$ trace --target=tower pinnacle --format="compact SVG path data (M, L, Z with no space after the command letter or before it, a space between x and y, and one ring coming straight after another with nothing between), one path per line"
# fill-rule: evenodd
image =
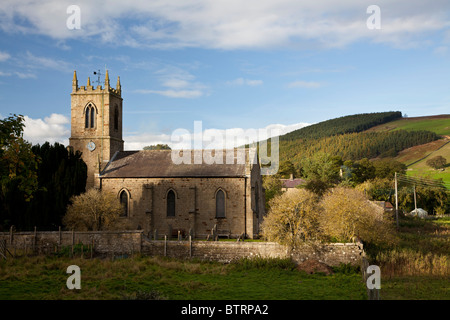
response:
M105 89L109 89L110 85L109 78L108 70L106 70L105 79Z
M77 78L76 71L75 69L73 76L72 85L72 89L73 91L77 91L78 89L78 83Z
M121 89L120 76L118 76L117 80L116 89L119 93L119 94L121 93Z

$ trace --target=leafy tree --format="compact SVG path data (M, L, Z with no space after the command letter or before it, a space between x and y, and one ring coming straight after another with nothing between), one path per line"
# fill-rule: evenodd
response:
M320 217L320 224L325 235L340 241L351 241L357 238L367 242L379 244L380 243L390 243L395 240L392 236L394 233L393 224L384 214L383 209L372 203L365 197L364 193L352 188L337 187L329 191L323 198L321 204L323 211Z
M391 200L395 193L393 180L385 178L384 179L378 178L373 178L375 179L368 180L356 186L355 188L360 191L364 193L370 200L379 201L391 201Z
M41 146L33 146L23 139L24 117L20 115L13 115L0 121L0 178L1 182L0 203L0 229L13 225L18 229L29 229L35 226L46 228L59 225L70 195L84 191L86 167L79 155L70 154L61 144L51 148L48 143Z
M320 214L320 208L318 208L318 198L315 194L304 189L294 189L293 191L281 194L272 199L270 205L270 210L266 216L261 226L263 237L270 241L274 241L286 245L291 249L295 248L302 242L310 240L317 240L320 236L319 220Z
M16 186L19 191L22 192L24 197L28 201L32 198L33 194L37 189L37 176L36 172L37 168L38 160L31 150L31 144L25 141L23 138L24 117L20 115L13 115L0 121L0 173L2 193L7 192L8 187Z
M426 161L426 164L434 169L441 169L445 167L447 163L447 161L444 157L440 156L436 156Z
M361 183L367 180L372 179L375 177L375 168L372 162L367 159L368 158L364 158L360 160L355 162L353 166L353 172L352 179L356 184Z
M292 162L290 161L282 161L280 164L278 172L279 175L284 178L288 178L291 174L296 175L297 175L296 169Z
M31 149L31 144L25 141L23 138L24 117L20 115L13 115L0 121L0 220L0 227L6 227L15 222L14 209L22 209L24 202L29 202L38 188L37 169L39 158L35 156Z
M377 160L372 163L375 169L375 175L377 178L384 179L394 179L395 173L405 174L407 169L406 165L398 161L391 159L380 159L382 160Z
M339 176L340 168L342 161L339 157L335 157L325 153L319 152L312 157L304 159L302 163L303 165L303 173L307 180L305 188L321 196L326 190L339 181Z
M156 145L145 146L143 149L144 150L171 150L171 148L166 144L158 144Z
M449 211L449 204L450 196L448 191L442 188L422 186L416 186L416 197L417 207L426 210L430 214L443 214ZM398 194L399 208L407 212L411 212L415 208L414 203L414 187L411 185L406 185L399 188Z
M32 147L32 151L42 160L38 167L38 177L39 189L36 193L34 198L27 207L27 215L28 227L36 226L46 229L54 229L61 225L62 218L65 214L67 206L71 197L85 192L86 181L87 177L87 167L85 163L82 159L79 151L75 152L58 143L51 145L47 142L42 145L36 145Z
M266 212L268 212L270 208L270 200L277 196L281 195L283 193L282 188L282 183L280 179L279 175L265 175L262 177L263 181L263 187L265 191L265 204Z
M307 179L317 179L321 180L325 182L335 182L339 179L339 175L340 163L339 159L323 152L320 152L309 158L304 159L303 164L303 170L304 174Z
M72 197L71 202L67 209L67 212L63 219L63 222L66 228L70 230L86 231L113 230L125 229L129 227L126 220L119 216L123 212L123 208L116 196L110 193L109 193L92 188L80 195Z
M297 187L299 188L303 188L309 191L314 193L320 197L330 188L332 187L331 183L324 181L320 179L308 179L304 185Z

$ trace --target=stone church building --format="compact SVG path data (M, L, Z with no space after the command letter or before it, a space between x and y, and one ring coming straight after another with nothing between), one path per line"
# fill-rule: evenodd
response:
M92 86L88 77L87 86L78 86L77 74L74 72L72 84L71 103L71 136L69 140L70 147L82 152L82 157L88 167L87 189L94 187L115 194L123 206L122 218L127 219L133 228L140 229L149 234L163 236L186 235L190 234L198 238L205 238L213 233L220 236L237 237L244 235L249 238L257 237L265 211L264 198L260 166L257 157L248 149L222 150L223 161L216 161L211 164L195 161L204 154L205 150L182 150L177 155L187 155L193 160L178 164L172 161L172 150L156 150L124 151L124 142L122 138L123 103L119 76L115 89L110 86L108 71L106 71L104 86Z

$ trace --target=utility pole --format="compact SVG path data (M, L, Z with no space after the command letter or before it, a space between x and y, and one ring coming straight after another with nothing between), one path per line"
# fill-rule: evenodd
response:
M396 221L397 229L399 228L398 213L398 189L397 176L397 172L395 172L395 193L396 209Z
M414 183L414 195L415 211L415 215L418 215L417 208L416 192L416 186Z

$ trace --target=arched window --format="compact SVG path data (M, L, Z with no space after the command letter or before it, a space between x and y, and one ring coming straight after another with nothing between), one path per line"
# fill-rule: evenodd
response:
M255 209L257 216L259 212L259 191L258 184L256 184L255 187Z
M94 106L90 103L89 104L86 108L85 113L85 128L95 128L95 115L96 111Z
M175 194L173 190L170 190L167 195L167 199L166 197L167 203L167 216L170 217L174 217L175 215Z
M128 194L124 189L120 194L120 202L123 208L123 210L121 216L128 216Z
M90 111L90 107L88 107L85 111L85 128L89 128L89 121Z
M118 108L119 107L115 106L114 115L114 130L118 130L119 124L119 113Z
M218 190L216 193L216 218L225 218L225 194L222 190Z
M95 127L95 109L92 107L91 106L90 112L91 116L90 123L90 127L93 128Z

